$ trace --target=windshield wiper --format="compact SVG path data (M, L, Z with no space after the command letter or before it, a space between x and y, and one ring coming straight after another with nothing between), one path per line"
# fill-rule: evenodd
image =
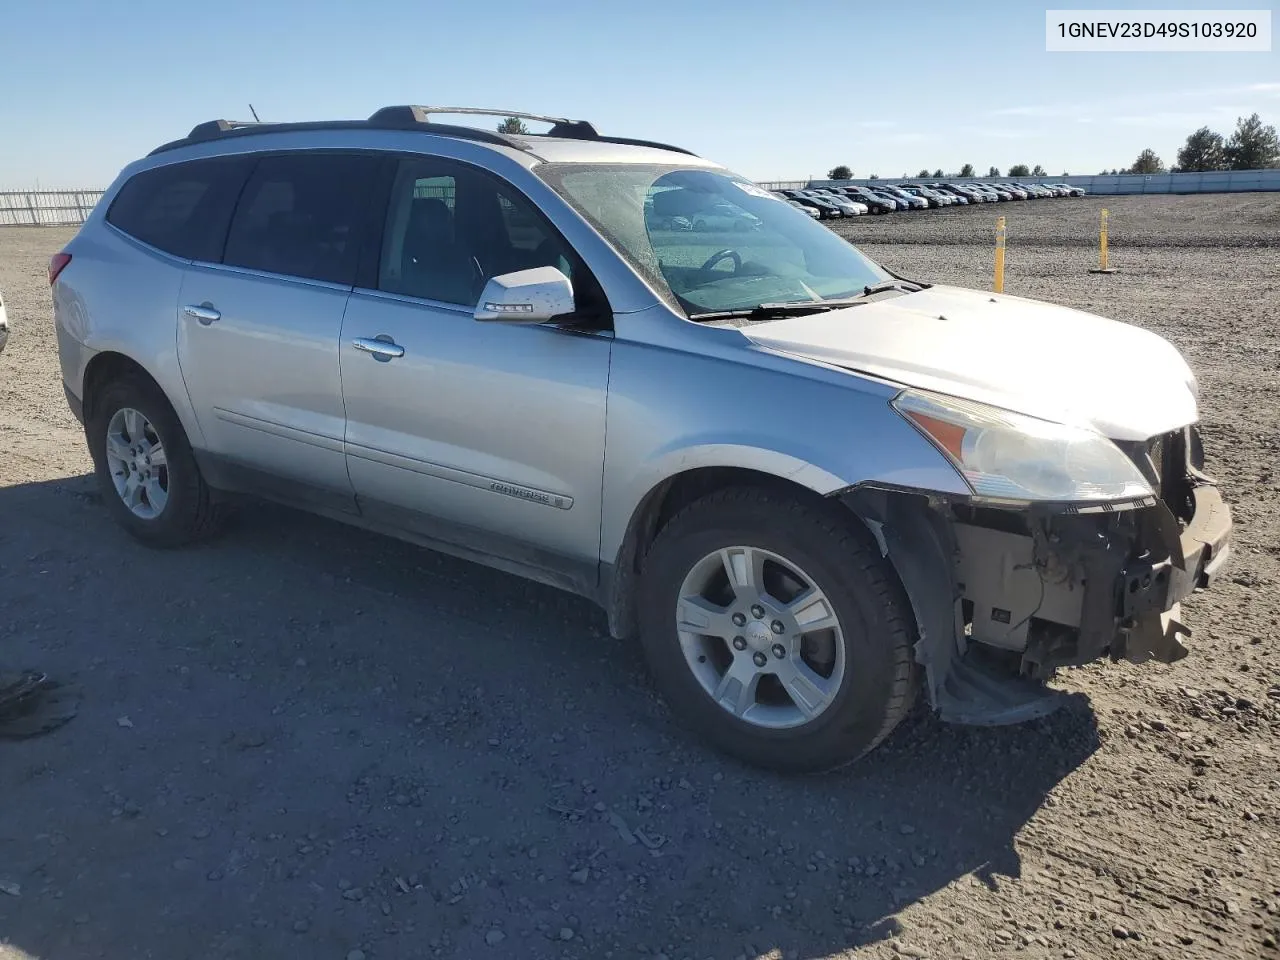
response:
M828 311L840 308L859 305L864 302L863 296L836 300L788 301L790 302L763 303L751 308L722 311L695 313L689 315L691 320L700 321L722 319L737 319L762 320L793 316L800 316Z
M923 289L922 285L909 281L897 279L891 279L874 284L865 286L862 296L869 297L879 293L891 290L896 290L906 293L918 292Z
M800 316L864 304L869 297L892 290L908 293L920 292L922 285L909 281L894 279L865 286L862 293L852 297L833 299L764 303L752 308L690 314L690 320L701 321L727 319L765 320L793 316Z

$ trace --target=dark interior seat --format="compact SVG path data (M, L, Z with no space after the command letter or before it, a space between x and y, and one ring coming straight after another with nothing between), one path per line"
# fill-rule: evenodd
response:
M461 304L473 304L479 295L476 272L470 256L457 239L452 212L443 200L436 198L416 198L412 202L404 240L401 263L402 292L415 296Z

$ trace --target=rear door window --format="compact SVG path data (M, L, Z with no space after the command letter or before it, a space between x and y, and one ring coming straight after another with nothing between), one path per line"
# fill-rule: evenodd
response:
M215 262L219 260L232 210L250 164L247 159L231 157L196 160L167 165L138 173L124 185L110 206L106 218L109 223L133 237L173 255L187 259Z
M225 264L292 276L344 284L354 284L360 238L368 216L367 200L376 170L376 160L370 157L337 154L302 153L264 157L258 162L243 191L230 227L223 260Z

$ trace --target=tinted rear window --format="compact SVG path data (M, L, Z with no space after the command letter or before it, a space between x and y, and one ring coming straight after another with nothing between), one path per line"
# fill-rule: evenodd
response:
M331 154L294 154L265 157L258 162L238 203L226 243L223 263L269 272L346 284L354 283L360 233L369 213L366 199L375 174L376 161L367 157Z
M220 256L232 210L249 164L240 158L214 158L167 165L137 174L123 186L107 213L108 222L135 238L179 257L216 262Z

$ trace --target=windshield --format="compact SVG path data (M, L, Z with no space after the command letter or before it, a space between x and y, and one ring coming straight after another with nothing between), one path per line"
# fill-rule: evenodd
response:
M725 171L636 164L542 164L534 171L587 219L646 280L690 317L713 312L750 310L766 303L816 302L859 295L867 286L883 282L891 276L843 239L785 201L745 179Z

